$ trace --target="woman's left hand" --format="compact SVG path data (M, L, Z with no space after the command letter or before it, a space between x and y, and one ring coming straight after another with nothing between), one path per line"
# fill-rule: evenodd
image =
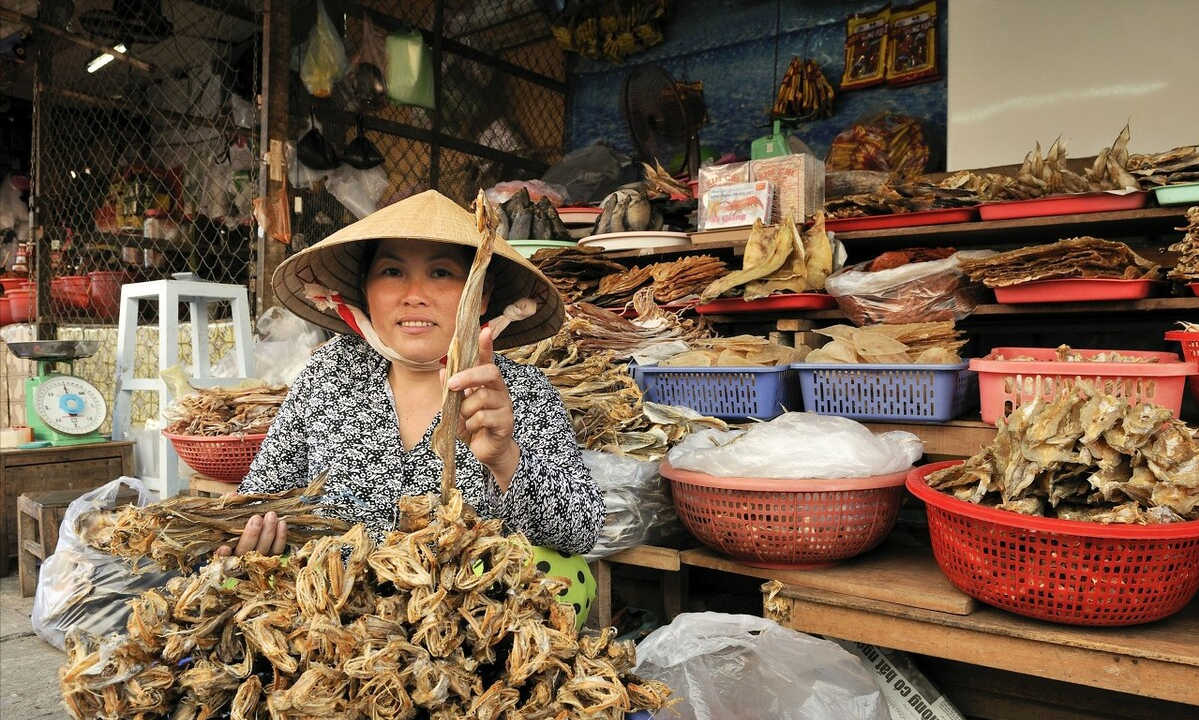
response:
M494 362L492 332L490 328L485 328L480 332L478 357L475 365L456 374L447 381L451 391L464 391L458 433L481 463L489 469L503 490L507 490L520 458L520 449L513 438L514 418L511 396L498 368Z

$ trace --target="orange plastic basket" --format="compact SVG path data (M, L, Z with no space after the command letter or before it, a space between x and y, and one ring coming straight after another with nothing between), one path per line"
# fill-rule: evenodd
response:
M189 436L173 434L164 432L163 435L169 439L180 457L190 467L199 473L215 480L237 483L244 478L264 439L266 434L250 434L230 436Z
M947 461L914 468L907 477L907 489L925 503L932 547L938 565L953 585L982 602L1036 619L1073 625L1106 626L1134 625L1162 619L1184 608L1199 588L1199 521L1149 526L1096 523L1030 516L973 504L929 488L925 479L930 473L961 461Z
M862 478L838 479L753 479L720 477L674 468L665 460L661 466L661 474L670 480L675 508L683 525L704 545L753 567L799 569L831 565L874 548L882 541L894 524L900 506L906 472Z
M1167 331L1164 339L1176 341L1180 343L1185 361L1199 363L1199 332L1177 331ZM1190 389L1194 398L1199 402L1199 374L1193 374L1188 379ZM1199 294L1199 283L1196 283L1196 294Z

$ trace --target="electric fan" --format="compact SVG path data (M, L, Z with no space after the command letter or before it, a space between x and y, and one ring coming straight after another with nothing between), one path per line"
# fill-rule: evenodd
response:
M686 169L690 178L696 178L699 164L699 144L698 131L706 117L702 89L699 83L690 84L677 82L660 66L644 65L633 69L623 81L621 107L637 152L642 161L652 164L656 161L673 176Z

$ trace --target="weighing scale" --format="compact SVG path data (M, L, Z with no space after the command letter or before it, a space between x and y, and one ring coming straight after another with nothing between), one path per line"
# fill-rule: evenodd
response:
M99 341L31 341L27 342L7 342L8 347L17 358L37 361L38 375L24 380L27 423L31 426L35 443L47 443L53 447L105 442L105 438L96 432L106 419L107 406L102 394L91 384L73 374L73 360L92 356L99 347ZM55 367L61 364L67 365L68 373L55 371Z

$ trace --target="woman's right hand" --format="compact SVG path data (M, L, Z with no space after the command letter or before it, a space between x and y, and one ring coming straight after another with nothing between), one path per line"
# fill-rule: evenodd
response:
M215 554L218 558L232 555L241 556L253 550L264 555L281 555L287 547L287 526L285 521L278 518L275 512L271 511L262 516L254 515L250 517L235 547L225 546L217 547Z

